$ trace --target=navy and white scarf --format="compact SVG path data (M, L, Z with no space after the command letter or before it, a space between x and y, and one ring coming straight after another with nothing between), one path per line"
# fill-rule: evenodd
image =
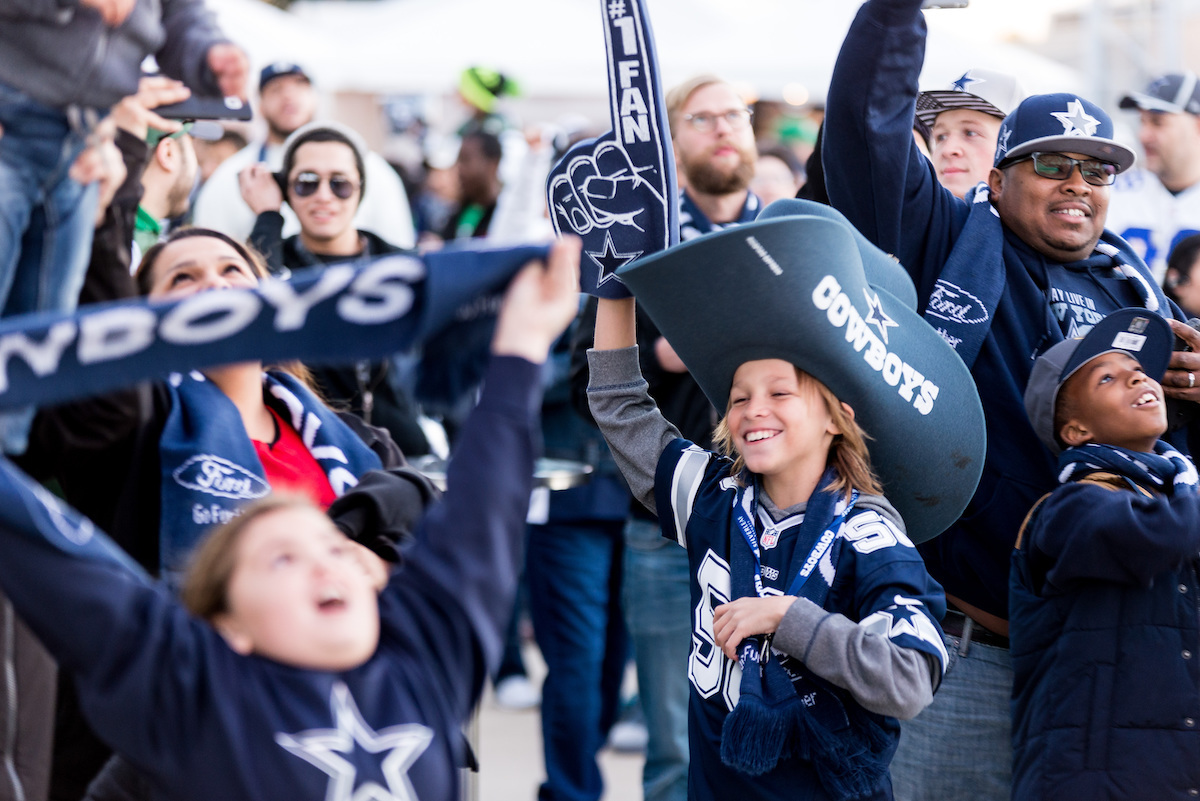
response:
M197 372L173 375L168 383L172 404L160 439L161 493L160 532L160 569L162 577L174 588L186 564L186 558L205 531L238 515L241 505L270 493L265 471L235 405L222 390ZM383 467L378 456L334 413L293 376L275 371L263 375L264 402L295 430L324 473L337 497L358 483L358 477L370 470Z
M721 761L746 774L760 775L773 769L781 759L797 758L811 761L823 787L834 799L854 799L874 792L888 769L886 761L877 756L888 748L886 733L856 704L845 702L836 689L808 672L794 674L772 655L769 637L749 637L739 645L739 662L742 669L739 700L722 725ZM824 474L806 507L787 575L789 593L823 606L833 585L842 548L847 543L839 534L844 520L852 513L857 494L847 499L843 492L825 489L835 477L832 467ZM740 490L730 534L731 589L734 598L762 596L758 548L756 488L752 484Z
M1156 444L1153 453L1138 452L1116 446L1091 443L1068 449L1060 455L1058 480L1061 484L1079 480L1093 473L1104 472L1116 474L1137 486L1153 492L1169 495L1177 493L1196 493L1198 484L1197 471L1191 460L1183 455L1161 439Z
M1004 261L1006 246L1004 228L997 211L990 201L990 194L987 184L981 183L975 187L970 199L970 212L962 230L926 304L924 318L956 351L968 368L972 367L987 336L1005 288L1006 276ZM1120 239L1105 230L1091 257L1080 261L1064 264L1065 268L1078 270L1106 268L1118 271L1125 277L1143 305L1150 311L1164 313L1168 307L1164 296L1131 261L1132 255L1122 251Z
M680 241L687 241L708 233L737 225L753 222L762 208L762 202L753 192L749 192L738 219L727 223L714 223L703 213L685 190L681 189L679 193L680 213Z

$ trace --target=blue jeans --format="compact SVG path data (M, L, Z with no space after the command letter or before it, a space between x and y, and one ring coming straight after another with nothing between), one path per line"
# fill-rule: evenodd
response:
M530 525L526 568L531 614L536 640L548 670L542 689L541 717L547 778L537 796L544 801L598 801L603 792L603 781L596 758L618 713L621 680L628 653L628 643L620 610L622 520Z
M627 624L634 649L640 698L648 731L647 753L643 776L644 801L686 801L689 757L687 721L690 689L688 663L691 648L690 571L686 549L663 538L658 523L632 517L625 527L625 568L623 594Z
M98 187L79 185L67 173L86 143L86 132L73 129L64 111L44 106L16 89L0 83L0 204L0 304L4 317L36 311L67 311L75 308L90 255ZM23 452L32 411L0 415L0 447L9 452Z
M960 654L961 638L946 635L945 642L950 659L948 670L930 706L914 719L902 723L900 743L891 766L895 801L928 801L948 799L971 799L975 801L1008 801L1010 797L1012 756L1010 703L1013 683L1013 674L1010 653L1005 648L970 643L965 656Z

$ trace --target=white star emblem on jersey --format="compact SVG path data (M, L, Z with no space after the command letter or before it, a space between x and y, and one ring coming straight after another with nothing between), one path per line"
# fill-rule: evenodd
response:
M882 305L877 295L873 295L864 288L864 293L869 307L869 311L865 318L865 322L876 326L884 343L888 345L888 337L887 328L900 326L884 312Z
M330 780L325 796L326 801L417 801L417 796L406 772L432 741L433 731L421 724L403 724L376 731L364 721L348 688L343 682L336 682L331 692L331 706L336 729L314 729L295 734L276 733L275 739L279 745L328 774ZM356 787L357 768L345 755L352 755L357 747L373 754L383 754L381 770L388 786L384 788L376 782L370 781Z
M1101 124L1099 120L1087 114L1081 101L1077 99L1068 104L1067 110L1063 112L1053 112L1052 116L1056 117L1064 126L1064 135L1073 136L1092 136Z

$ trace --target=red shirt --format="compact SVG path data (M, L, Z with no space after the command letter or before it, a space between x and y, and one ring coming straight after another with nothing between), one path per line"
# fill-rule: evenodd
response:
M324 510L337 498L324 471L303 443L298 433L272 409L268 409L274 418L278 434L275 443L265 443L254 439L253 444L264 469L266 479L275 492L288 492L305 495Z

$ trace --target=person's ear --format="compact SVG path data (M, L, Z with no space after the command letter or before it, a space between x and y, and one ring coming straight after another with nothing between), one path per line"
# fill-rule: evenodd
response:
M153 158L160 168L166 171L172 171L179 157L178 144L172 137L164 137L156 144L153 154Z
M1005 173L1000 169L993 167L990 171L988 177L988 184L991 196L991 200L994 202L998 201L1002 194L1005 177Z
M1077 447L1086 443L1092 440L1093 436L1086 426L1075 419L1071 419L1064 424L1060 430L1059 435L1060 440L1069 447Z
M213 618L211 624L234 652L244 656L252 653L254 648L253 638L226 612Z

